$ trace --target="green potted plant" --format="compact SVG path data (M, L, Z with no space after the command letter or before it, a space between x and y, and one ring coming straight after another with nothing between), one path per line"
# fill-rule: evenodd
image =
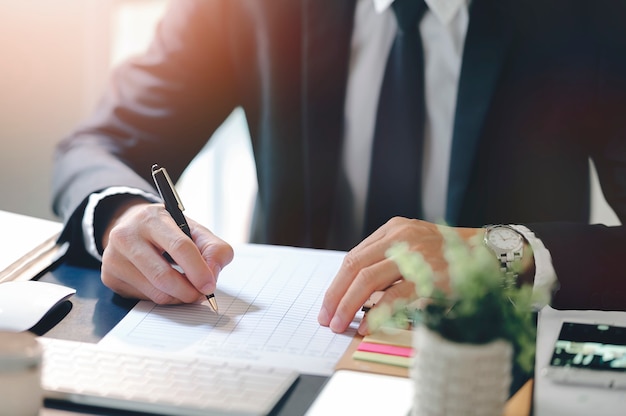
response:
M545 295L534 293L531 285L519 285L501 270L500 264L490 250L483 245L478 236L466 242L451 228L440 226L444 241L443 249L448 268L445 273L436 273L420 253L411 251L406 243L397 243L388 250L387 256L396 262L403 277L413 282L418 299L418 307L407 307L406 302L393 305L381 305L368 313L368 324L371 329L402 325L408 321L413 321L415 356L410 375L416 382L414 415L443 414L465 414L470 406L477 415L501 414L509 392L513 355L522 370L530 373L534 364L536 326L533 317L533 304L546 301L536 297Z

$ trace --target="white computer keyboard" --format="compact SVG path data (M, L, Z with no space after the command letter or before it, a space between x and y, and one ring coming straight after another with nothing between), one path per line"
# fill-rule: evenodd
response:
M166 355L144 355L108 350L94 344L40 337L40 341L44 349L44 358L42 370L42 385L47 398L66 400L80 404L169 415L266 415L271 411L297 378L299 374L292 370L231 362L207 360Z

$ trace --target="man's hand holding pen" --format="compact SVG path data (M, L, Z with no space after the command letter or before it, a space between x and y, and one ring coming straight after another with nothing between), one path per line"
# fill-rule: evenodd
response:
M189 239L193 240L189 225L183 213L184 209L182 202L168 173L164 167L154 164L151 169L154 182L161 197L164 203L165 208L177 225L185 234ZM218 306L213 292L206 293L206 297L212 309L218 313ZM173 263L178 266L175 260L166 251L163 254L169 262ZM179 272L184 273L184 269Z
M232 247L203 226L191 219L187 218L191 235L191 239L181 230L162 204L153 204L136 197L118 208L103 236L102 280L105 285L122 296L141 299L148 299L160 304L189 303L195 302L214 292L219 273L232 259L234 254ZM166 251L178 265L184 270L184 274L174 269L162 254Z

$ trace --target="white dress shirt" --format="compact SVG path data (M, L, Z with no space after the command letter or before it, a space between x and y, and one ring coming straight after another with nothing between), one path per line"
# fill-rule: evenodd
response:
M423 45L425 70L425 100L426 110L422 182L424 220L439 222L444 218L454 115L464 42L469 20L467 0L426 0L429 7L421 20L419 27ZM355 22L351 46L350 68L345 105L345 138L343 156L344 167L355 201L354 223L363 225L373 140L379 95L387 61L397 30L397 24L391 5L394 0L358 0L356 8Z

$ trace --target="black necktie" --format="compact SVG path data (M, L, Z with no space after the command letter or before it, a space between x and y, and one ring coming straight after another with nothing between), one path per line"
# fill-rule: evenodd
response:
M425 115L423 54L418 22L427 8L423 0L395 0L392 6L398 22L398 32L390 52L381 89L373 144L368 195L366 204L364 236L368 235L393 216L401 216L413 218L421 217L421 165Z

